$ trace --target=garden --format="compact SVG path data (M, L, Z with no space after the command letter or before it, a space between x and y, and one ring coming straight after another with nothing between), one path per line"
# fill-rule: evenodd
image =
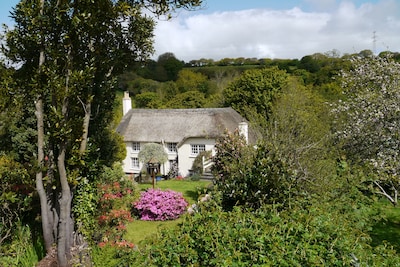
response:
M133 257L137 257L136 252L141 250L141 244L147 240L153 238L158 235L159 231L176 227L184 221L182 216L186 213L189 206L197 202L200 194L206 192L210 184L210 181L193 181L189 179L185 180L178 179L157 181L154 187L150 183L137 184L128 179L124 179L120 169L117 173L113 169L114 174L119 173L120 178L108 185L99 185L100 196L99 201L99 207L100 214L98 218L99 227L96 231L98 236L97 240L94 244L94 249L92 255L94 266L118 266L126 264L133 264ZM115 166L117 169L121 166Z
M211 184L203 181L179 180L158 181L154 190L151 184L132 184L132 195L124 195L121 185L116 188L121 199L112 198L115 202L107 207L119 207L122 199L127 198L125 210L130 210L130 216L119 213L121 220L108 220L103 229L118 229L118 233L108 230L93 248L92 259L95 266L374 266L400 266L398 238L400 234L400 210L383 196L377 192L368 169L360 165L352 164L344 157L334 160L328 160L319 154L312 166L307 166L312 175L296 167L321 151L315 150L295 160L286 154L283 148L277 150L278 140L262 141L255 147L247 145L239 132L227 133L216 142L216 154L213 159L213 172L216 178ZM120 175L107 175L109 180L121 181ZM312 169L322 164L324 169Z
M151 184L137 184L125 178L119 165L107 170L97 189L99 193L98 226L91 234L98 234L91 246L91 260L95 266L281 266L400 266L398 238L400 234L400 211L383 197L373 193L362 169L348 165L344 159L334 164L336 171L330 178L329 191L318 191L326 189L319 186L306 187L285 157L272 148L270 143L259 143L256 148L246 145L238 132L227 133L216 143L213 172L217 178L213 183L188 179L157 181L154 188Z
M181 180L172 180L158 181L153 189L151 184L134 184L129 181L115 182L108 186L101 186L100 189L103 194L99 201L102 213L98 218L101 227L96 231L103 234L93 247L92 258L94 266L303 266L399 266L400 262L398 240L400 233L400 211L383 198L373 200L357 189L344 183L338 184L334 192L325 197L312 197L288 191L281 186L282 194L271 192L268 198L243 198L238 195L228 194L227 187L239 189L246 184L248 192L241 192L250 196L257 193L261 184L251 184L235 176L234 180L226 179L223 184L203 181ZM278 166L279 158L265 163L263 170L269 170L268 177L275 177L284 185L292 182L290 171L274 170L267 166ZM236 142L241 138L232 134L221 143ZM357 181L360 177L350 172L340 174ZM253 156L266 158L265 148L259 148L263 153ZM242 159L247 158L248 151L242 150ZM270 185L274 184L274 179L270 178ZM225 163L223 172L229 166ZM219 160L223 161L221 152ZM253 177L254 173L246 173ZM292 199L287 202L290 194Z

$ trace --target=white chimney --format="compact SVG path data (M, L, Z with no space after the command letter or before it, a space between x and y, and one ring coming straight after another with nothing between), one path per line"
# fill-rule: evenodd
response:
M239 125L239 134L243 136L245 139L246 143L248 143L248 123L246 122L240 122Z
M124 92L123 103L123 115L124 115L132 108L132 104L131 99L129 95L129 92L127 91Z

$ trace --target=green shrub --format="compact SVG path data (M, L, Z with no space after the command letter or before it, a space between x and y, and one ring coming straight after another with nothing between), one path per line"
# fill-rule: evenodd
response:
M189 177L190 181L200 181L201 177L201 175L196 173L197 174L194 174Z
M228 133L216 143L216 154L214 158L214 162L213 171L216 178L216 182L217 190L222 193L222 204L225 209L229 210L236 205L241 205L253 208L257 208L264 204L281 203L289 203L293 193L297 191L297 181L294 174L284 160L272 149L265 144L260 144L255 148L246 145L242 136L237 131L233 133Z
M91 236L98 231L96 216L97 210L97 206L99 197L96 191L96 185L88 180L87 178L82 178L81 182L77 185L75 197L74 196L72 211L73 211L77 227L79 232L83 234L86 238Z
M0 253L0 266L12 266L31 267L36 265L40 259L44 257L45 252L43 244L40 239L34 238L31 232L31 228L27 225L23 225L22 226L20 222L16 222L13 237L11 241L6 243L1 246Z
M188 217L179 227L163 231L143 248L140 260L136 259L135 266L303 266L399 266L400 258L393 249L382 246L374 248L369 245L370 239L368 235L353 224L346 214L342 215L332 210L328 203L298 206L281 212L274 206L263 206L255 212L250 212L237 207L229 212L223 211L217 206L205 210L200 208L200 212Z
M138 266L134 264L136 256L135 250L136 252L137 248L130 243L126 242L118 242L116 243L108 243L101 246L97 246L92 249L91 257L92 257L93 266L97 267L101 267Z
M26 169L19 163L7 156L0 156L0 216L1 220L0 225L0 248L3 244L3 242L11 241L15 229L17 229L18 224L29 211L32 211L32 204L33 197L34 186Z

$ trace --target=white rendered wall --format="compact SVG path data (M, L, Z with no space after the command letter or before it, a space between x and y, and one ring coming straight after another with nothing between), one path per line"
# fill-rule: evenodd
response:
M215 140L213 139L199 138L188 138L178 149L178 153L179 157L178 161L179 173L184 177L188 176L190 172L188 171L192 169L193 161L195 160L196 156L191 154L191 144L204 144L205 146L205 150L208 151L212 150L214 155L214 150Z

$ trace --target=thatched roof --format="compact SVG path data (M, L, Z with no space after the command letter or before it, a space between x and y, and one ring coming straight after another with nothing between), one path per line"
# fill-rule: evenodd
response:
M190 137L194 137L215 138L222 135L225 129L232 131L238 128L239 123L246 120L232 108L204 108L200 109L131 109L123 118L116 131L121 134L126 142L160 142L163 140L164 142L179 143ZM249 128L249 141L252 142L252 135Z

